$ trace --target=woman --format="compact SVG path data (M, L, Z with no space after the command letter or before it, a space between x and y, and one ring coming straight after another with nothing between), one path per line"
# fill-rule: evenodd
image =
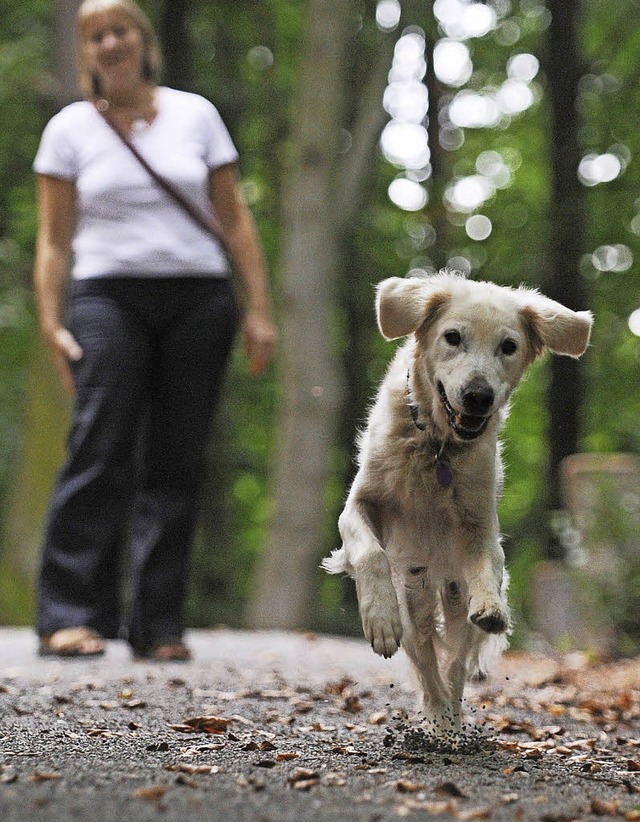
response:
M148 19L132 0L86 0L79 9L80 78L87 99L64 108L46 126L35 161L39 218L34 280L40 327L62 381L75 398L67 458L53 492L44 540L38 590L37 627L41 654L91 656L105 652L105 639L120 635L122 621L119 582L123 541L129 539L132 588L126 630L134 655L159 660L187 660L191 653L183 641L183 608L189 556L209 427L239 316L222 246L159 187L103 118L102 110L154 168L204 214L215 213L244 289L243 336L252 372L259 373L271 359L275 340L263 258L254 223L239 195L236 166L238 154L215 108L203 98L157 85L161 59L157 40ZM73 263L67 323L64 300L69 262Z

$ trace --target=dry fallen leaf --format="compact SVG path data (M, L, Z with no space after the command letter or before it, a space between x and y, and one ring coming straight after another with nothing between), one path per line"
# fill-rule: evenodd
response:
M411 810L422 810L430 814L449 814L453 816L457 816L457 807L455 801L423 801L411 798L403 799L403 806Z
M58 773L53 773L36 771L28 778L31 782L54 781L63 779L63 775Z
M340 773L334 772L330 772L325 774L323 779L323 783L325 786L336 787L342 787L346 785L346 780L344 776Z
M466 821L488 819L491 817L491 809L487 807L482 808L478 808L466 810L461 810L457 811L456 816L457 819Z
M421 783L416 783L403 779L402 779L397 781L395 785L396 789L401 793L416 793L422 791L426 789L425 785Z
M316 785L318 785L320 782L319 778L312 778L307 780L300 780L292 784L292 787L296 790L303 791L307 791Z
M162 798L167 791L167 786L154 786L150 787L137 789L133 794L137 798L148 800L156 800Z
M307 700L297 699L291 699L290 703L294 709L296 713L303 714L310 713L315 708L314 703Z
M606 801L596 798L591 800L590 808L592 813L598 816L617 816L619 811L620 805L620 801Z
M307 768L299 767L294 770L287 778L288 783L293 786L298 782L305 782L311 780L319 780L319 776L317 772Z
M211 774L214 766L206 765L197 765L189 763L179 763L165 766L165 770L193 774Z
M309 731L310 730L318 732L332 732L336 730L336 726L326 726L319 722L315 722L309 727ZM304 730L301 727L300 730Z
M467 798L465 794L452 782L444 782L434 788L435 793L458 798Z
M242 746L241 750L246 751L271 751L276 750L276 746L272 742L265 740L258 742L253 740Z
M146 701L138 699L132 699L122 703L124 707L131 710L136 709L145 708L147 705Z
M292 751L290 752L281 752L277 754L275 758L277 762L284 761L290 761L300 756L299 752Z
M346 690L356 685L357 683L349 677L346 676L336 682L325 685L323 689L323 694L328 695L341 695Z
M187 733L190 732L203 732L213 734L224 734L232 720L216 716L201 716L199 717L192 717L184 720L182 724L170 725L173 730Z
M146 746L146 750L152 752L165 752L169 750L169 744L165 741L157 743L152 743Z
M358 713L362 711L362 706L359 701L358 697L355 695L350 695L345 698L342 706L342 710L351 713Z

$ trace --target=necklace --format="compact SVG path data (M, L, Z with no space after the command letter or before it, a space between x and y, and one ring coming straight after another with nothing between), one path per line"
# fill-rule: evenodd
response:
M147 100L142 100L138 105L119 105L112 103L104 97L96 99L94 103L96 109L103 115L108 112L118 123L125 131L139 131L150 125L156 117L157 112L153 100L153 95Z
M446 440L439 441L433 440L430 436L430 444L435 454L435 472L437 481L440 487L445 488L451 486L453 479L453 473L451 465L446 452L447 443ZM411 401L410 390L410 373L408 369L407 373L406 402L413 422L417 429L423 432L427 429L426 423L420 421L419 407Z

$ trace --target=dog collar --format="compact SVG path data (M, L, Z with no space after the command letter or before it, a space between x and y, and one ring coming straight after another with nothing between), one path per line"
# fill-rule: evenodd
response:
M446 440L438 441L429 437L430 444L435 456L435 471L438 484L443 488L449 487L453 481L453 473L450 462L445 452L447 445ZM410 388L410 372L408 368L407 373L406 402L413 422L416 428L422 432L426 432L427 424L420 421L420 414L418 405L411 401Z

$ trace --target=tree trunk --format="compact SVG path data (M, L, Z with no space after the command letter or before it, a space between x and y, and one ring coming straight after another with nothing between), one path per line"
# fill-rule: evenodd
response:
M341 398L341 376L331 343L331 326L339 246L333 208L336 161L344 77L343 53L351 8L349 0L311 0L297 99L295 103L292 139L293 164L283 191L284 231L284 292L281 354L283 402L280 417L274 492L277 506L268 541L257 569L257 588L248 618L251 625L272 628L303 628L315 593L314 574L322 548L327 515L323 493Z
M191 91L193 87L191 45L191 40L189 28L189 16L191 8L191 0L165 0L159 24L159 38L161 43L164 64L163 79L168 86L178 89Z
M78 61L78 44L76 24L77 13L82 0L55 0L54 25L54 51L53 56L54 64L53 69L56 81L55 90L55 97L56 109L82 98L82 94L79 86L77 69Z
M430 163L432 171L429 188L430 198L427 210L429 221L435 232L435 241L431 249L430 254L434 267L438 269L444 267L449 256L448 240L448 228L449 224L444 203L444 193L448 177L448 165L446 153L440 144L440 127L439 118L442 90L434 70L433 57L437 34L433 31L436 27L434 19L426 37L425 47L427 68L425 80L428 91L427 131L430 150Z
M550 214L551 236L551 258L544 289L547 295L576 310L586 308L588 298L586 284L578 269L579 259L584 247L585 215L584 190L576 175L580 157L578 138L579 121L576 109L577 87L582 72L578 40L579 0L549 0L548 5L552 18L548 33L548 87L551 104L551 146L552 185ZM546 506L550 515L562 507L561 481L559 469L562 459L578 450L584 400L584 362L563 357L552 357L549 362L550 376L547 399L548 409L548 435L549 451L546 484ZM550 532L547 541L547 558L562 558L563 549L556 535Z

